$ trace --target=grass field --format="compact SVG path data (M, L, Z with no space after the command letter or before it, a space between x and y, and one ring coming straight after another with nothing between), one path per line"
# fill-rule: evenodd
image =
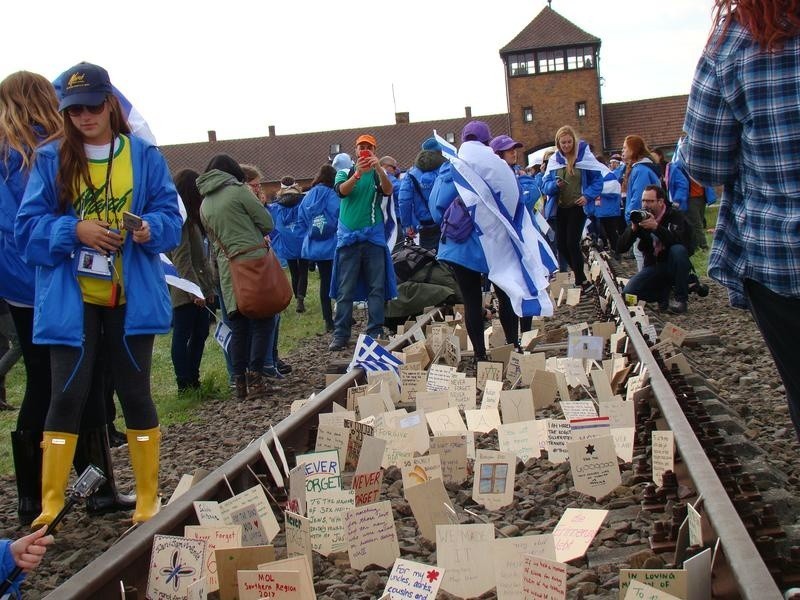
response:
M213 329L206 342L206 348L201 366L201 390L178 395L171 358L171 334L156 336L152 367L152 391L162 425L192 421L197 408L209 397L225 397L228 393L228 377L221 348L212 336ZM306 313L296 314L294 300L281 316L279 348L282 357L295 350L303 339L325 331L319 304L319 277L316 271L309 274L309 282L306 300ZM17 411L0 411L0 475L13 474L13 468L9 433L16 428ZM18 407L24 391L25 374L21 359L8 375L6 383L8 401ZM124 422L118 407L117 429L124 430Z

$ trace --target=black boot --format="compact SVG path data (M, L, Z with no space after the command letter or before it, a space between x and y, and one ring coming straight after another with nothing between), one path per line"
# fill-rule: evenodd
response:
M41 444L43 432L21 431L11 431L12 447L18 493L18 516L21 525L29 525L41 512L41 473L42 455Z
M135 495L128 495L119 493L115 484L112 461L111 460L107 428L103 427L80 432L73 462L76 472L80 475L90 463L102 469L107 481L91 496L85 501L88 514L103 514L117 511L134 510L136 502Z

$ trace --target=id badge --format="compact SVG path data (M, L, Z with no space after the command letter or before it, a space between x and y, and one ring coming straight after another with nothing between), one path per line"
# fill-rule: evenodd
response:
M79 276L87 276L107 280L112 280L111 264L114 258L113 253L107 256L92 248L83 246L79 251L77 269Z

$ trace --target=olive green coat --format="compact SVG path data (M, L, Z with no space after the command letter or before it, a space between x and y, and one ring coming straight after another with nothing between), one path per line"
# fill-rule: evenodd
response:
M273 219L264 207L247 187L225 172L215 169L202 174L197 181L198 189L204 198L200 208L201 220L213 244L216 257L222 294L227 312L231 313L237 310L237 306L233 291L229 262L222 248L223 244L228 254L234 254L244 249L263 243L265 235L273 229ZM242 256L244 258L254 258L266 252L262 249L256 249Z
M181 235L181 241L178 247L168 254L180 277L188 280L198 285L202 289L205 299L210 299L214 294L214 282L213 273L204 250L204 243L202 231L198 224L187 221L183 224ZM192 294L170 285L170 293L173 308L192 303L195 298Z

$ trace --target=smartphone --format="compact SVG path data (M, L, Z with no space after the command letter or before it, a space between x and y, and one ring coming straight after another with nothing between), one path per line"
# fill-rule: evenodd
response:
M123 227L129 231L136 231L142 228L142 218L139 216L127 211L123 211Z
M359 158L362 159L368 159L371 157L371 153L367 150L362 150L359 154Z

